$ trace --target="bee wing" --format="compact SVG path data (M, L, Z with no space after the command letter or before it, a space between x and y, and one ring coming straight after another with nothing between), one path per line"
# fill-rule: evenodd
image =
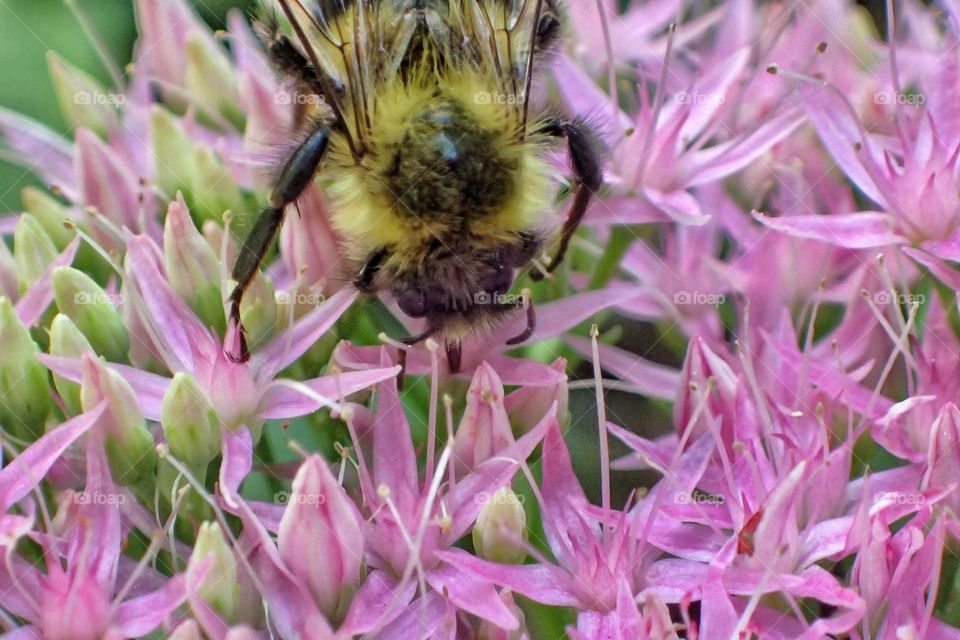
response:
M375 0L277 0L297 34L308 59L330 79L330 90L325 92L338 119L351 140L355 141L359 150L370 130L370 117L378 79L383 78L385 71L394 73L417 26L410 17L396 11L392 3Z
M520 100L511 101L519 105L529 89L532 74L533 60L539 49L539 32L542 17L549 14L556 16L556 0L459 0L459 12L450 12L460 17L462 32L468 36L468 45L480 63L490 68L501 81L501 91Z

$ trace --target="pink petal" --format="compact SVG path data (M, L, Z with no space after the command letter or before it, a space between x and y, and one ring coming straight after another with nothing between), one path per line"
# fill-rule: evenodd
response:
M185 576L178 575L168 579L163 587L155 592L126 601L119 606L115 615L114 624L128 637L138 637L146 635L161 625L186 599Z
M851 249L864 249L903 244L905 239L892 231L891 218L887 213L865 211L848 214L791 216L789 217L771 217L755 212L753 217L769 228L796 237L813 239Z
M473 574L461 571L450 565L441 564L427 572L426 580L436 592L445 594L451 603L460 609L475 615L496 625L502 629L513 630L518 628L519 622L500 597L492 582L481 578Z
M106 404L105 400L91 410L69 420L41 437L10 462L0 472L0 512L6 512L11 506L29 493L40 481L50 468L69 446L94 425L104 411Z
M578 607L583 606L573 594L574 590L569 574L552 565L503 565L483 560L458 549L437 553L438 557L452 566L507 588L543 604L566 607Z
M621 379L637 387L641 394L671 401L675 399L680 380L681 372L673 368L658 364L634 355L617 347L600 343L599 348L600 363L603 369L615 374ZM592 357L592 344L590 340L577 336L568 336L565 341L588 360Z
M361 371L337 373L301 382L333 404L350 395L369 388L380 382L396 377L401 370L398 366ZM287 419L307 415L325 406L321 401L307 396L295 389L281 384L271 383L266 389L260 404L259 419Z
M141 411L147 419L158 421L160 416L162 401L170 382L170 378L147 372L128 365L112 363L107 363L108 367L120 374L133 389L136 395L137 403ZM78 383L82 383L83 371L83 360L79 358L64 358L41 353L36 355L40 362L53 372L68 380Z
M50 186L56 186L71 200L76 199L77 194L75 188L76 181L73 163L73 149L71 144L61 136L35 121L5 109L0 109L0 134L6 147L12 150L22 165L38 172Z
M272 379L275 375L295 361L309 348L328 332L335 323L354 301L358 293L356 289L350 287L335 294L316 309L301 318L288 330L274 338L266 345L253 355L252 365L258 373L258 378L263 381Z
M32 284L28 290L16 303L15 310L20 320L27 328L38 322L54 299L54 294L52 286L52 273L57 267L66 266L72 263L79 246L80 238L74 238L61 254L54 259L37 281Z

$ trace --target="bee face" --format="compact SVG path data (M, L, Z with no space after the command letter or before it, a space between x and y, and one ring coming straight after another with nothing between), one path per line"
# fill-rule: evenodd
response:
M464 239L451 246L443 246L436 242L432 251L409 269L388 274L387 280L400 309L410 317L430 319L433 324L453 315L468 320L495 315L516 305L503 304L504 297L513 285L516 269L526 265L541 248L541 241L533 235L518 236L511 242L488 248L484 247L483 239Z

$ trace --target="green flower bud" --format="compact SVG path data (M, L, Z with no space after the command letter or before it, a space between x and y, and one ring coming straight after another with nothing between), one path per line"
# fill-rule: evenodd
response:
M217 255L196 228L182 199L171 203L165 222L164 237L164 250L166 271L170 282L175 291L184 299L203 321L206 326L211 326L221 332L225 330L225 320L220 283L220 264Z
M89 340L95 351L110 361L119 362L125 361L130 347L128 334L121 317L111 298L97 283L84 273L71 267L58 267L53 271L52 282L56 303L59 310L71 319Z
M218 417L206 396L192 375L185 373L176 373L164 396L161 411L161 423L172 453L175 457L191 466L203 468L219 454L221 447L221 440Z
M245 119L240 103L237 87L236 73L224 50L213 41L198 34L189 34L186 40L185 51L187 58L186 81L187 93L192 96L198 104L212 115L220 114L238 128L242 130Z
M245 210L247 206L240 190L236 185L233 178L214 151L207 146L196 145L193 152L195 170L191 180L192 205L200 215L208 219L220 220L226 210Z
M241 307L241 320L247 332L248 344L257 344L267 340L277 327L277 308L275 292L270 278L263 274L258 274L252 282L244 296Z
M13 255L5 242L0 241L0 296L5 296L13 298L17 296L19 291L17 273L16 262Z
M0 395L0 428L22 439L32 441L43 434L45 420L52 406L47 369L35 358L39 349L27 330L20 321L9 298L0 296Z
M83 411L89 411L103 400L107 400L107 408L99 422L105 434L107 455L113 477L117 483L131 487L148 488L153 484L157 458L154 441L137 403L134 391L122 376L107 367L104 362L88 355L85 360L81 388L81 403Z
M475 549L478 556L494 562L517 564L522 562L526 556L526 551L522 543L526 540L526 516L521 499L509 487L503 487L491 495L480 494L476 497L486 496L487 499L478 516L472 534Z
M61 313L56 315L51 323L50 334L50 354L59 357L77 358L92 350L90 343L80 330L69 317ZM80 394L80 384L54 374L53 377L55 388L63 401L69 415L74 416L82 413Z
M110 93L90 76L79 69L66 63L53 52L48 52L47 57L48 66L60 108L67 121L77 126L83 126L93 131L101 137L105 137L117 119L116 109L125 99L124 95Z
M192 198L191 189L195 167L193 159L193 143L177 118L162 107L154 107L151 112L150 129L154 147L155 182L163 191L171 197L179 191L185 192L188 203Z
M63 251L75 235L74 231L66 227L65 223L69 217L66 207L45 192L34 187L27 187L22 190L21 195L25 210L36 218L53 242L58 251Z
M201 598L228 621L233 621L237 618L240 593L236 560L218 524L214 522L205 522L201 524L190 561L191 564L202 562L208 559L213 560L197 590Z
M20 217L14 233L14 254L20 292L25 292L34 282L38 280L58 254L55 244L38 220L32 215L25 213Z

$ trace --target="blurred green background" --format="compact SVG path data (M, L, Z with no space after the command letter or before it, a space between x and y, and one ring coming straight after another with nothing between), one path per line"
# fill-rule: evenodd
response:
M60 115L47 67L46 54L51 50L109 86L111 79L65 0L0 0L0 107L27 115L46 124L58 132L69 136L70 126ZM135 34L134 0L74 0L76 7L86 16L103 39L113 58L122 67L130 60ZM29 184L36 184L36 180L21 168L0 160L0 213L20 209L20 189ZM188 2L202 16L215 27L220 27L228 10L233 7L249 10L253 1L233 0L193 0Z

